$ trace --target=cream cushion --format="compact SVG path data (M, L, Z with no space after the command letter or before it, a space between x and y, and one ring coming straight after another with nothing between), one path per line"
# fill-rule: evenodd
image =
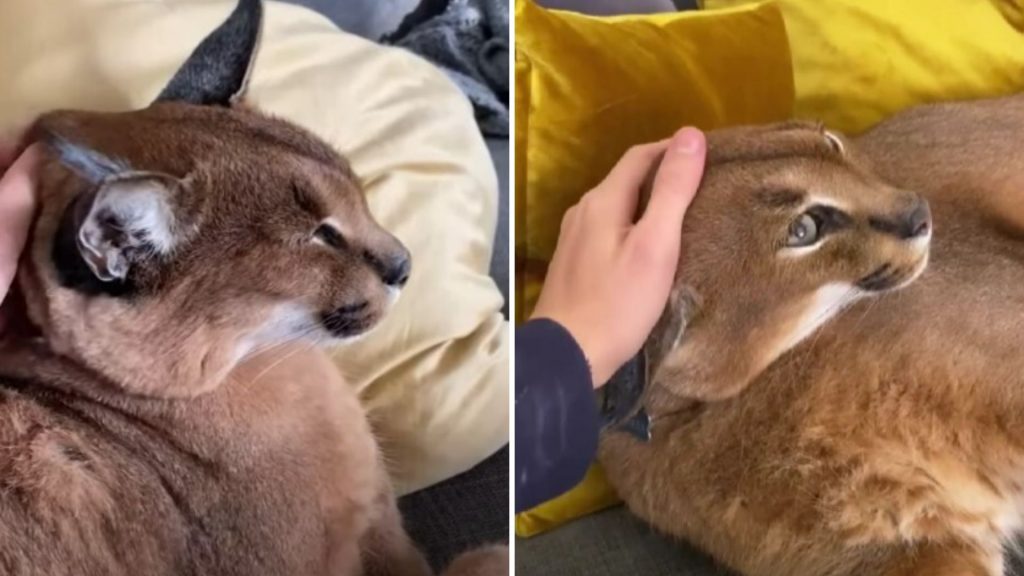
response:
M311 129L346 155L365 184L372 213L412 250L414 273L400 302L380 328L356 344L331 351L341 371L364 398L399 490L405 493L439 481L467 469L501 447L508 439L508 327L500 312L502 297L487 273L496 223L497 180L468 103L446 78L426 62L404 51L381 47L340 31L321 16L296 6L268 2L262 41L248 94L255 106ZM234 0L184 1L130 0L2 0L0 8L0 134L26 126L37 114L58 108L124 110L144 107L151 101L198 42L230 13Z

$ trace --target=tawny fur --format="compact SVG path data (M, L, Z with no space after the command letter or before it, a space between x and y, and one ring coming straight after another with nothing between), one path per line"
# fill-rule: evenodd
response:
M53 263L54 241L67 206L92 186L47 155L40 178L41 209L20 278L29 314L42 336L0 346L0 568L12 576L210 575L227 576L286 576L427 575L431 570L405 534L379 451L359 401L315 343L331 339L319 318L334 310L362 302L360 325L368 330L381 318L394 296L377 269L405 249L372 220L357 180L337 153L308 133L248 108L208 108L159 102L144 110L122 114L54 113L39 120L36 134L55 134L145 172L171 175L185 184L172 201L177 218L186 223L173 253L137 262L131 295L114 296L66 286ZM314 231L328 217L344 231L345 244L334 248L317 241ZM294 314L285 329L273 322Z
M40 209L18 278L30 330L0 342L0 572L14 576L216 575L221 576L421 576L432 571L406 535L372 431L357 399L316 344L361 336L379 322L408 278L408 250L373 220L358 181L342 156L310 133L244 105L244 95L258 44L262 13L261 0L240 0L226 20L200 43L149 108L125 113L54 112L41 118L28 136L46 148L39 181ZM507 574L507 550L481 550L453 565L452 574Z
M646 348L656 367L646 403L653 420L653 439L645 445L617 432L602 438L601 457L611 480L632 511L666 533L689 540L730 566L749 576L993 576L1002 574L1005 553L1024 523L1024 303L1024 95L988 101L922 107L897 116L836 152L813 126L786 125L711 133L708 174L683 226L683 250L676 294L692 291L701 297L689 311L670 306L668 314L686 314L690 321L679 343L663 321ZM810 293L829 282L850 282L880 261L916 262L924 251L930 253L924 274L903 289L857 295L846 307L787 351L777 344L786 340ZM779 234L785 239L785 222L800 210L770 210L751 198L787 188L843 205L854 215L855 228L826 242L817 252L794 259L778 256ZM867 218L900 214L911 190L929 201L935 230L929 248L918 240L901 242L863 225Z

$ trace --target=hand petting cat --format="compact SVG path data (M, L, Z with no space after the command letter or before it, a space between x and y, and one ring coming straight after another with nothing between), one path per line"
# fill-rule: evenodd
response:
M602 387L618 368L638 352L664 309L678 264L682 220L702 178L706 149L705 136L695 128L682 128L670 139L636 147L627 152L602 183L586 194L564 216L557 247L532 317L553 319L567 329L584 353L591 368L594 387ZM657 171L649 203L640 220L634 223L641 188L654 162L663 154L664 160Z
M6 301L12 285L22 251L25 246L33 216L36 208L35 185L35 168L39 160L40 153L39 146L34 145L20 153L15 145L0 141L0 339L3 338L10 313L10 303Z

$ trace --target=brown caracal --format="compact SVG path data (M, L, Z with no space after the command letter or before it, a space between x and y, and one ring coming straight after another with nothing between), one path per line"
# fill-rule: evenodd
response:
M0 573L13 576L286 576L427 575L431 570L405 534L371 429L357 399L322 353L296 348L277 354L263 352L298 339L325 343L357 337L376 325L405 283L411 269L407 250L373 220L357 180L340 154L310 133L240 104L258 41L262 12L260 0L241 0L230 17L200 44L151 107L128 113L55 112L41 117L30 134L46 150L40 176L40 210L19 279L28 314L40 335L0 344ZM497 547L457 560L452 573L498 573L507 551Z
M851 141L803 122L709 133L709 161L702 187L683 224L682 253L672 300L645 348L651 377L643 402L652 422L648 444L616 431L604 434L600 454L610 479L632 511L666 533L690 540L725 564L751 576L994 576L1003 574L1004 554L1024 525L1024 199L1024 95L987 101L928 106L908 111Z

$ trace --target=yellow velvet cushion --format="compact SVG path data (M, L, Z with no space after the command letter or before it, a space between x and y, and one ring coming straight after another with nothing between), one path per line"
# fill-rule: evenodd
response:
M851 133L858 133L898 111L917 104L942 100L972 99L1024 90L1024 0L777 0L786 22L793 59L796 93L795 113L800 117L823 120L830 127ZM745 5L751 0L704 0L704 7L709 9Z
M708 129L730 125L776 121L791 117L793 95L791 61L780 11L770 4L707 13L697 12L599 18L542 9L524 0L516 3L516 255L517 319L524 320L531 311L556 241L562 213L601 180L629 146L665 138L686 124ZM618 501L595 467L580 486L569 493L517 517L517 534L525 537Z

